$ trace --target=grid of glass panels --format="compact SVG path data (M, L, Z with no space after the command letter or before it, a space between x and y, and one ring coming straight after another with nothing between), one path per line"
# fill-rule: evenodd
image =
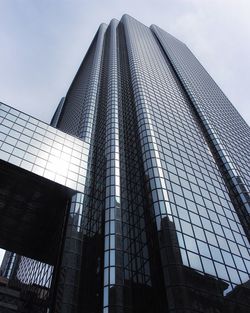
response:
M250 128L222 91L192 53L186 45L158 27L154 25L151 27L163 46L166 53L170 59L189 95L193 102L201 113L203 113L203 117L211 126L211 130L216 134L220 141L221 148L225 154L229 155L235 168L239 171L240 175L249 191L250 191L250 174L249 170L250 156Z
M30 116L8 106L0 102L0 158L5 161L29 171L75 190L82 192L84 189L87 172L87 165L89 150L89 144L62 132Z
M134 92L137 105L137 114L142 145L145 171L149 178L154 205L155 219L160 231L163 218L167 217L170 221L174 222L183 264L199 271L204 272L227 281L230 286L229 291L238 284L246 282L249 278L250 265L249 244L233 206L229 198L227 189L213 157L210 151L198 122L191 109L191 105L182 90L180 85L152 33L147 27L125 15L123 21L125 25L127 45Z
M161 311L165 311L165 304L159 291L163 286L160 280L156 282L155 277L160 275L161 271L159 264L152 260L153 250L158 248L154 243L154 237L149 225L150 221L149 211L147 209L150 205L150 198L145 190L144 173L141 148L137 125L136 104L134 100L127 51L124 26L121 22L117 30L119 49L119 73L118 77L119 83L119 116L120 148L121 194L123 249L124 283L127 289L126 293L131 292L132 296L137 302L134 306L135 312L139 306L143 312ZM124 298L124 305L131 306L131 302ZM136 290L133 286L134 286L140 287Z
M62 113L58 121L57 128L61 129L61 130L80 138L86 142L90 143L93 133L95 122L98 99L99 83L101 72L102 58L102 54L104 42L104 37L107 26L105 23L101 24L91 45L74 79L65 99L63 106Z
M129 16L124 16L119 26L117 21L113 21L106 32L106 25L101 26L67 95L63 109L59 108L54 120L57 127L83 139L85 143L3 104L1 105L0 126L2 159L30 171L81 192L74 195L69 204L69 213L63 246L62 260L57 288L56 312L93 311L111 312L116 310L135 311L138 305L143 312L164 311L165 288L171 285L166 277L168 264L156 258L173 250L178 251L174 262L181 260L181 267L193 272L211 275L215 279L220 278L230 285L227 291L248 280L250 267L249 246L243 229L228 195L228 191L205 139L203 131L181 86L153 33L146 27ZM49 266L24 257L20 265L19 279L23 273L30 271L22 279L38 277L41 281L51 273ZM85 189L87 162L90 169ZM166 244L169 233L173 238ZM91 144L91 154L87 142Z
M69 312L74 311L80 306L83 306L87 311L91 306L91 310L98 310L100 305L101 283L99 282L100 270L96 268L96 262L100 262L100 258L103 254L103 250L95 248L100 245L101 222L103 205L103 192L105 185L105 179L104 174L105 168L103 164L104 154L103 147L105 140L105 129L99 124L98 130L96 127L96 120L102 119L102 98L99 98L102 65L103 59L103 48L106 28L107 24L102 24L99 29L74 79L65 99L64 105L57 123L56 127L83 140L86 143L90 143L90 153L91 157L88 160L88 173L86 183L86 187L84 193L78 193L72 197L70 205L70 212L66 228L66 233L63 251L62 263L57 291L56 312L61 312L65 310ZM98 275L93 275L92 268ZM99 283L96 283L97 278Z
M121 199L120 178L121 180L120 165L119 123L118 112L118 64L116 32L118 21L112 20L107 31L108 60L108 68L106 69L108 74L107 103L107 112L105 152L107 162L106 165L106 184L105 207L105 221L104 230L105 234L104 243L104 287L103 304L104 308L103 313L108 313L108 305L122 305L122 302L118 302L109 295L111 288L115 285L121 285L123 282L122 276L123 276L122 262L121 258L118 258L119 250L122 250L121 227Z
M40 286L43 287L50 288L52 278L53 270L53 266L33 259L22 256L21 256L19 261L17 270L16 271L16 278L19 282L27 285L31 285L35 284ZM48 296L48 291L47 294Z
M50 290L52 281L53 271L53 266L39 261L22 256L18 256L15 272L15 277L12 277L11 281L11 285L15 288L21 288L21 296L23 303L20 307L27 307L31 302L34 309L37 313L42 313L48 310L50 303Z

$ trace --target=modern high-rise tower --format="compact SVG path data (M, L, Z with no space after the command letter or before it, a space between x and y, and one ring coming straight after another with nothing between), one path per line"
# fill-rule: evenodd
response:
M120 21L112 20L109 25L101 24L66 96L59 104L50 126L3 104L1 108L0 142L1 174L3 178L0 185L0 246L11 252L6 259L2 271L8 272L9 286L21 289L20 312L93 313L125 313L250 312L250 257L249 253L250 201L250 128L186 45L155 25L149 28L125 14Z

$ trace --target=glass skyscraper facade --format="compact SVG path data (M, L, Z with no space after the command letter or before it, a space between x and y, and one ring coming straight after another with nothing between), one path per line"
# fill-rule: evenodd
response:
M154 25L149 28L125 14L120 21L115 20L100 26L65 98L61 100L49 125L5 105L1 104L0 147L1 169L4 179L0 186L0 213L3 218L0 224L0 246L8 250L2 271L12 285L21 289L23 296L20 312L92 313L185 312L250 312L250 251L249 247L250 179L250 128L185 44Z

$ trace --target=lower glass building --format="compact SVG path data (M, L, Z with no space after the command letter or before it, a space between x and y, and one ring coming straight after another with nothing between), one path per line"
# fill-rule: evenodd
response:
M249 171L250 153L250 128L185 44L154 25L149 28L125 14L120 21L112 20L109 25L101 24L65 98L61 100L49 125L2 103L0 109L0 170L2 178L0 184L0 247L7 250L1 269L3 276L8 280L7 287L20 291L16 312L95 313L185 313L198 312L211 313L250 312L250 256L249 251L250 175Z

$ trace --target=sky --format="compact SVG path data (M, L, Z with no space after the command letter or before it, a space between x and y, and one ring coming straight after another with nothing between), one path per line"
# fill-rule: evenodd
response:
M65 94L101 22L107 23L113 18L120 19L123 14L127 13L146 25L156 24L176 37L186 43L248 123L250 125L249 89L250 83L250 0L119 0L0 0L0 101L5 103L46 122L49 122L60 100Z

